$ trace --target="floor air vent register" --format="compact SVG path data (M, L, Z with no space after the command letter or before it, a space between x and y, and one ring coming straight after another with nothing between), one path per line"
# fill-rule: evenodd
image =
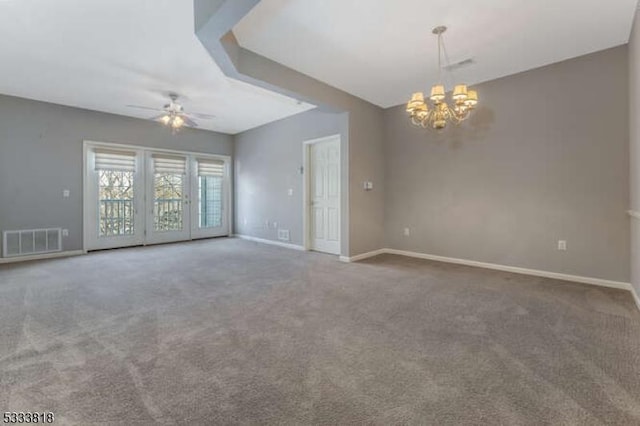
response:
M33 255L57 252L62 251L61 236L62 232L61 228L50 228L46 229L19 230L11 231L3 231L3 257L15 257Z

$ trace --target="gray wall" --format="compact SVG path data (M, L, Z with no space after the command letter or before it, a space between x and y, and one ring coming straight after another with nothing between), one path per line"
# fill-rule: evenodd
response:
M628 66L626 45L482 84L477 87L482 105L471 119L458 128L451 128L440 134L412 127L408 121L402 105L385 111L386 134L385 141L385 237L387 247L431 254L527 268L628 282L630 270L628 202L629 198L628 133ZM568 250L564 252L555 249L560 238L568 241ZM403 227L410 227L411 236L403 236Z
M631 169L630 200L630 208L636 211L640 211L640 80L640 16L637 12L635 19L629 45L630 107L630 165ZM636 288L636 292L640 297L640 219L631 218L631 277L632 285Z
M300 114L241 133L235 137L235 188L236 214L235 233L271 240L277 240L277 232L272 222L276 222L279 228L290 230L291 244L303 245L303 202L302 198L303 178L299 171L303 161L303 141L338 134L344 137L348 127L348 118L346 113L338 114L318 111L314 110ZM288 189L293 189L293 195L288 195Z
M244 75L251 77L255 81L266 82L273 88L285 88L287 92L301 94L317 103L330 106L340 111L348 112L348 137L342 138L342 160L349 163L343 166L343 171L349 170L342 176L348 176L348 181L343 182L343 194L348 193L348 210L343 208L342 223L347 227L349 235L347 247L343 244L342 254L352 256L381 248L384 241L384 199L383 110L372 104L244 49L236 50L238 70ZM363 181L372 181L375 188L371 191L363 191Z
M69 237L63 240L63 249L68 250L82 249L82 140L91 140L228 155L232 155L233 145L231 136L207 131L185 129L175 136L157 123L114 115L72 108L30 100L0 95L0 230L60 227L70 229ZM65 189L70 189L70 198L64 200L61 193Z
M319 105L323 111L347 113L349 123L348 130L342 139L343 196L347 197L347 203L343 205L341 222L344 230L341 251L343 255L354 255L378 249L383 245L384 185L383 130L383 110L377 106L240 47L231 31L234 25L257 4L259 0L195 0L194 5L196 35L226 75L262 87ZM371 191L363 191L362 186L364 181L372 181L375 188Z

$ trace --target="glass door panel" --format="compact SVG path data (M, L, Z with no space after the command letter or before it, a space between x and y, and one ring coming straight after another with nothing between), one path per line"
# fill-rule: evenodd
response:
M175 241L186 240L190 238L190 230L188 224L189 217L186 213L189 209L187 177L187 158L182 156L151 154L149 158L148 177L150 175L147 199L151 201L150 216L148 220L147 243L161 243Z
M155 232L180 231L184 229L183 217L184 209L184 180L185 176L181 174L161 173L155 173L154 177L153 222Z
M199 227L204 229L222 227L222 201L223 179L220 177L204 176L199 176L199 197L198 201Z
M122 170L98 170L98 234L100 238L106 237L129 236L135 234L134 208L134 172Z

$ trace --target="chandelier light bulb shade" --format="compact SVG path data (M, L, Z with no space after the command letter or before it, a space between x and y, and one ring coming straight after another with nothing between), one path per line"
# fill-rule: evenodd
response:
M413 124L425 128L429 127L438 130L444 129L449 122L458 123L468 118L472 110L476 108L478 103L478 95L476 90L469 89L466 84L456 84L453 89L451 97L452 101L452 107L446 102L446 89L443 83L438 83L431 87L429 99L433 104L431 107L425 100L425 95L421 92L414 92L407 104L406 110ZM445 50L442 36L446 29L443 25L433 29L433 33L438 37L438 69L440 77L440 81L443 81L441 77L443 69L442 64L442 51ZM448 60L445 53L444 58Z
M444 85L439 84L437 85L432 86L431 91L430 99L434 102L440 102L444 100L445 98L445 89Z
M424 96L425 95L421 92L417 92L412 95L412 96L410 101L408 102L407 107L407 112L409 112L417 110L421 108L421 106L425 105Z
M468 95L467 85L461 84L460 85L456 85L453 92L452 98L457 101L460 100L465 101Z
M473 108L477 105L478 101L478 96L476 91L474 90L469 90L467 96L466 100L464 102L467 107Z

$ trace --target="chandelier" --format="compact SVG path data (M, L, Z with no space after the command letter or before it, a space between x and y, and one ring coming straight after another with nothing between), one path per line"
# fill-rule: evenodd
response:
M410 116L412 124L425 128L430 127L437 130L445 128L448 122L457 124L469 117L471 111L477 106L478 100L478 96L476 90L469 90L465 84L458 84L454 86L452 97L452 107L447 103L445 94L446 92L442 77L442 60L443 52L448 65L448 59L442 36L447 28L444 26L440 26L433 29L433 34L437 35L438 41L438 64L439 80L438 84L432 86L429 99L431 100L432 106L425 102L425 98L423 92L417 92L412 95L411 99L407 104L406 110Z

